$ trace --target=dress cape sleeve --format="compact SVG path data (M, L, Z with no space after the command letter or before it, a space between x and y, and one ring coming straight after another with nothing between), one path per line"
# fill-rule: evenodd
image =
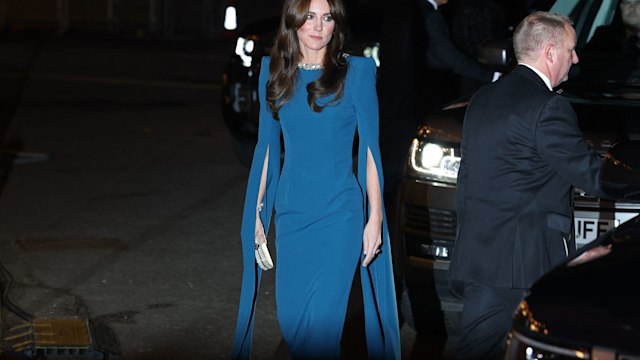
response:
M383 202L382 244L381 248L382 252L366 267L361 267L361 279L365 312L365 324L368 355L369 359L400 359L400 339L397 307L393 273L390 240L386 215ZM358 57L350 57L350 66L349 71L354 72L346 85L353 87L353 100L356 114L359 140L358 151L358 181L362 190L364 202L365 219L369 220L369 209L366 188L366 182L367 148L371 151L376 166L381 193L381 202L383 187L383 174L379 144L379 111L376 90L376 67L373 59Z
M241 230L243 261L243 269L242 284L235 335L231 355L231 359L249 359L251 355L251 349L256 299L262 272L255 260L254 236L255 228L257 199L265 157L269 150L268 169L266 183L266 189L263 199L264 206L260 216L267 234L274 206L275 195L280 173L280 136L281 130L280 123L274 119L267 107L266 100L266 87L269 77L269 71L270 57L263 57L261 64L258 93L260 102L258 140L255 148L246 191Z

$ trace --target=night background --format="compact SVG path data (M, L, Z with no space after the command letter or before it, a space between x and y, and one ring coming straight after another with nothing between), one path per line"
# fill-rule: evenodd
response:
M241 285L240 225L248 168L237 158L238 151L223 120L221 108L224 71L235 49L238 30L246 25L279 14L282 0L0 0L0 282L3 290L0 329L2 351L0 359L19 359L26 347L21 326L31 320L74 319L86 324L92 336L86 355L75 358L113 358L126 360L229 358ZM253 359L287 359L287 351L281 340L275 312L274 271L264 273L255 321ZM367 7L377 16L363 19L373 28L381 25L385 11L404 4L405 0L348 0L349 9ZM409 326L401 327L403 357L409 358L417 333ZM362 338L350 338L347 359L367 358ZM348 315L345 332L357 332L362 323L357 308ZM237 29L224 29L225 9L232 5L237 11ZM70 358L67 349L38 357L58 359ZM502 1L511 8L526 9L525 1ZM427 347L430 339L420 339Z

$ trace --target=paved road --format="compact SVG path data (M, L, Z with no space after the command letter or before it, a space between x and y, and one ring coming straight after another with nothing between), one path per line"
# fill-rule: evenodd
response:
M114 331L122 359L207 359L228 357L235 323L241 271L239 228L247 170L234 158L218 104L222 67L234 44L228 41L174 42L15 35L0 36L0 92L3 109L0 113L0 134L4 137L2 174L7 175L0 185L0 261L15 278L8 297L21 308L39 318L77 317L90 319ZM256 322L255 359L286 358L275 318L273 272L268 272L263 283ZM22 319L5 310L2 329L23 323ZM406 326L403 330L404 346L409 346L413 335ZM12 166L8 160L15 149L23 151Z

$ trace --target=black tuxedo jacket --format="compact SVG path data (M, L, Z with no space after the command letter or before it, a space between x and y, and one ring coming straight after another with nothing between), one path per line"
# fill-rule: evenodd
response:
M458 75L465 76L487 83L492 81L494 72L480 65L476 60L469 57L457 49L450 36L448 25L443 15L436 10L427 0L418 0L420 11L421 9L427 41L426 52L427 64L431 67L437 69L447 69Z
M592 195L603 196L599 182L601 158L589 149L578 126L575 113L567 100L549 89L538 75L526 66L518 65L511 73L498 81L482 88L473 96L466 112L463 128L462 157L457 186L458 236L452 257L450 276L451 280L468 281L497 287L526 288L547 271L564 260L574 251L572 205L574 184Z

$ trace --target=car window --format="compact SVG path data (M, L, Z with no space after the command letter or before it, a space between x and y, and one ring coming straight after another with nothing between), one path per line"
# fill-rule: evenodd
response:
M640 98L640 71L638 60L640 53L640 44L628 25L625 25L621 13L620 0L558 0L550 10L564 13L573 19L578 39L578 47L579 63L573 67L569 82L565 86L572 94L588 101L595 99L604 100L625 101L625 105L635 106ZM634 104L629 100L635 100Z
M611 24L613 17L618 8L618 0L604 0L600 8L597 13L595 18L591 26L588 30L587 42L591 39L596 29L601 26L605 26Z
M618 0L557 0L550 9L550 11L562 14L568 16L573 19L575 28L578 36L578 47L581 47L588 43L594 34L595 30L600 26L607 25L611 22L618 6Z
M567 16L571 14L581 1L579 0L562 0L555 2L555 3L550 10L552 12L558 13L560 14L567 15Z

